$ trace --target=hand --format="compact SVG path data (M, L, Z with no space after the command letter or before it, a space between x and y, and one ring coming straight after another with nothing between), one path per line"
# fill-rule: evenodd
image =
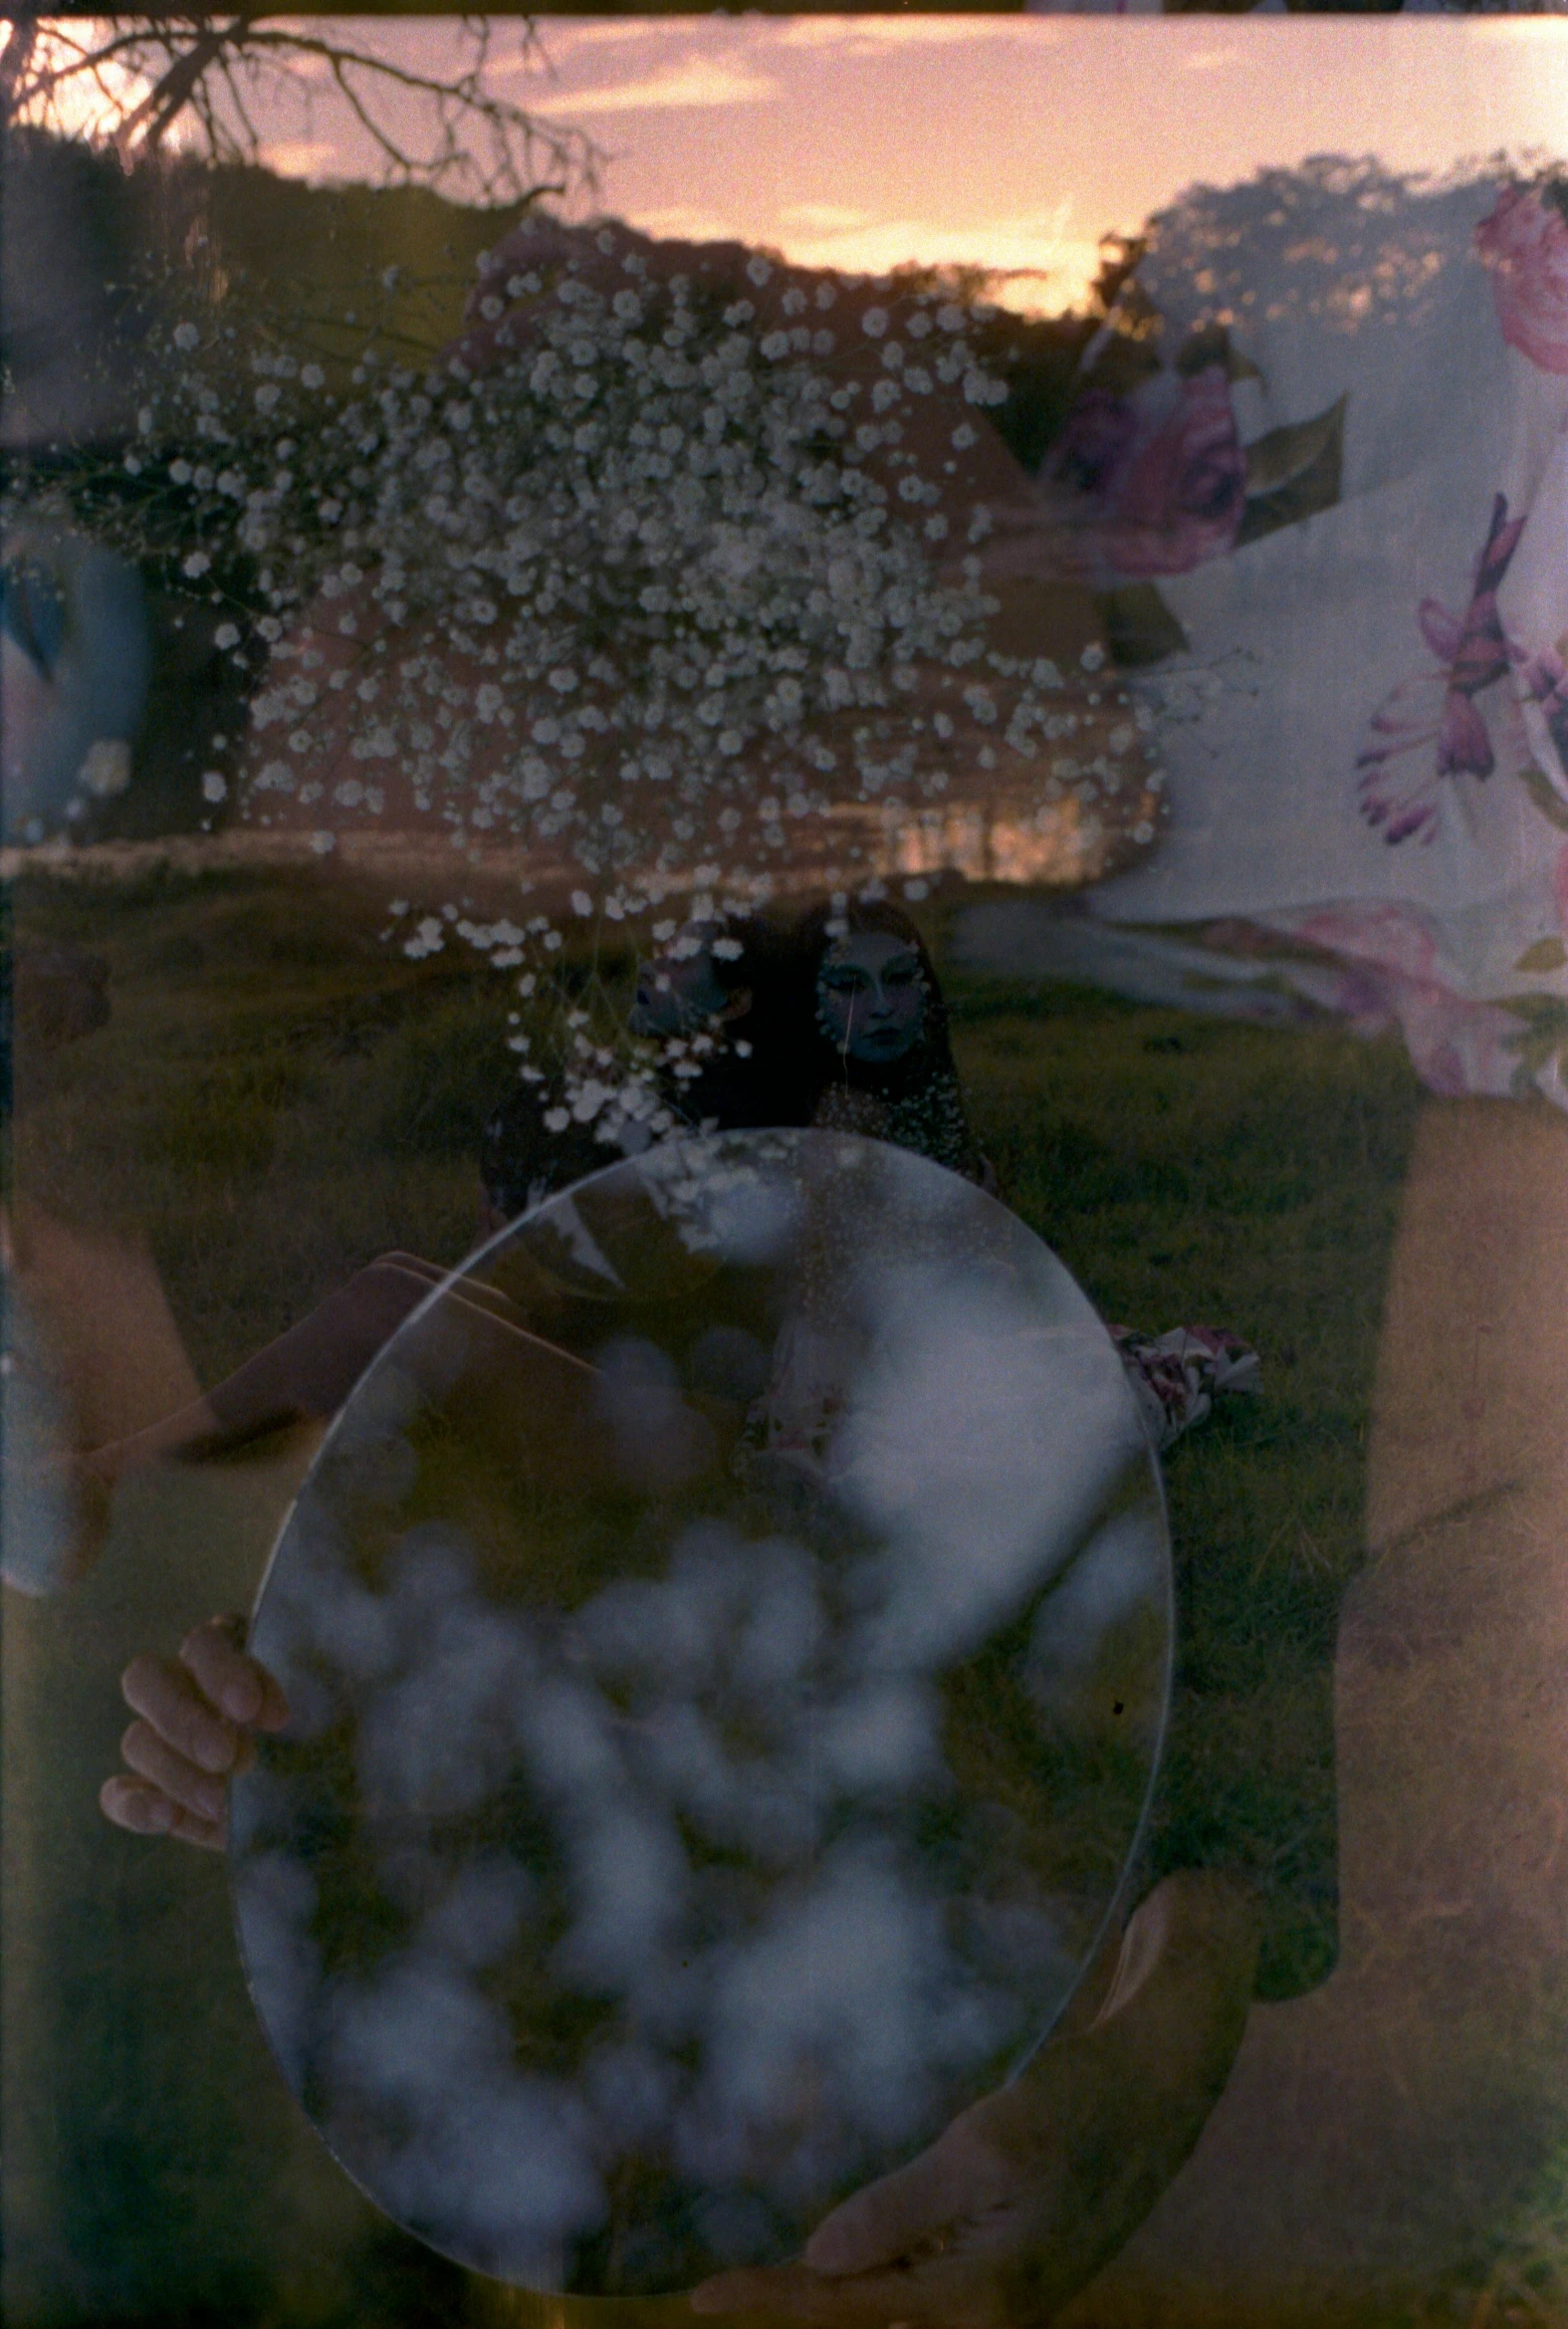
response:
M1109 1993L1091 2022L1052 2040L1011 2084L966 2111L914 2162L849 2199L820 2224L797 2265L722 2273L693 2292L692 2307L700 2314L761 2312L838 2329L928 2324L945 2329L1017 2329L1047 2321L1124 2244L1187 2158L1224 2086L1244 2024L1257 1948L1256 1914L1249 1896L1224 1876L1192 1871L1168 1879L1144 1902L1129 1925Z
M278 1682L240 1647L243 1620L219 1616L191 1631L175 1659L135 1658L121 1678L122 1696L138 1717L123 1734L120 1750L133 1775L118 1774L107 1780L99 1796L102 1809L113 1823L140 1834L167 1834L210 1850L223 1850L227 1839L226 1780L248 1769L255 1759L253 1732L281 1730L289 1720L289 1708Z

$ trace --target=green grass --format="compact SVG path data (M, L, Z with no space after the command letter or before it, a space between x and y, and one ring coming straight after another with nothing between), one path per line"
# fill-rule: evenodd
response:
M1243 1852L1280 1891L1280 1934L1264 1976L1269 1993L1287 1993L1321 1975L1332 1955L1333 1775L1328 1694L1338 1600L1360 1557L1363 1453L1382 1284L1419 1092L1396 1045L1366 1045L1338 1029L1280 1034L1129 1005L1076 988L1010 984L948 973L955 1047L979 1138L1016 1211L1056 1249L1107 1318L1152 1330L1198 1321L1232 1327L1262 1352L1265 1397L1230 1403L1167 1467L1185 1615L1178 1706L1152 1865ZM18 891L19 939L89 941L111 959L113 1017L96 1036L20 1066L16 1182L70 1222L146 1237L199 1379L215 1380L379 1253L400 1246L452 1265L473 1242L479 1126L510 1071L503 1020L511 983L447 953L415 966L384 938L380 900L329 877L231 871L202 877L154 876L116 887L35 882ZM1304 1885L1325 1896L1321 1915L1291 1919Z
M1250 1850L1268 1863L1286 1903L1333 1858L1333 1767L1328 1710L1336 1609L1360 1557L1364 1448L1383 1285L1419 1091L1401 1050L1332 1029L1284 1035L1207 1022L1059 987L1011 986L945 971L955 1044L977 1134L1016 1211L1056 1249L1105 1315L1152 1330L1197 1320L1232 1327L1262 1352L1264 1397L1233 1403L1173 1454L1166 1471L1186 1613L1178 1728L1151 1864ZM382 1251L399 1246L451 1265L474 1240L477 1128L510 1069L503 1022L511 983L446 953L414 965L383 939L384 899L324 875L240 871L104 884L27 878L13 892L17 943L85 943L110 958L112 1017L103 1030L50 1055L19 1060L9 1184L69 1227L146 1240L198 1378L213 1381ZM119 1731L112 1678L122 1661L246 1589L237 1549L221 1583L190 1520L183 1550L147 1536L143 1572L106 1565L72 1605L47 1605L6 1648L28 1665L29 1752L8 1782L8 1851L64 1834L15 1944L47 2003L37 2059L76 2064L52 2098L42 2158L66 2159L60 2238L74 2257L101 2215L118 2225L91 2302L62 2294L53 2319L175 2317L217 2304L229 2320L304 2321L312 2306L286 2295L317 2253L369 2258L375 2239L296 2146L285 2197L270 2183L275 2074L242 2052L247 2010L206 1870L109 1838L91 1804ZM177 1980L211 2007L237 2132L201 2135L213 2071L169 2038L169 1932L191 1933ZM137 2090L134 2223L93 2134L129 2082ZM1279 1921L1271 1980L1286 1990L1320 1974L1332 1920Z
M120 885L34 881L17 885L16 943L88 943L111 960L113 1018L101 1032L50 1056L20 1060L12 1174L82 1225L138 1227L150 1234L178 1312L212 1306L200 1286L232 1308L235 1349L271 1327L243 1283L206 1244L238 1212L252 1255L268 1257L274 1309L314 1298L333 1271L396 1243L455 1260L469 1234L478 1125L508 1073L501 979L444 955L414 966L380 940L382 900L322 877L227 871L202 877L153 876ZM1056 1248L1106 1314L1148 1327L1200 1318L1233 1325L1267 1350L1275 1423L1306 1403L1322 1427L1333 1408L1352 1437L1418 1090L1395 1045L1365 1045L1337 1030L1287 1035L1211 1023L1064 988L1008 986L947 974L956 1048L978 1134L1018 1213Z
M1078 989L953 981L954 1042L980 1137L1017 1211L1054 1247L1107 1317L1151 1331L1197 1322L1232 1328L1261 1352L1264 1397L1228 1402L1166 1461L1182 1622L1176 1697L1147 1873L1196 1862L1246 1865L1270 1899L1259 1993L1293 1995L1327 1974L1336 1948L1332 1664L1339 1600L1361 1559L1365 1441L1384 1281L1419 1093L1407 1059L1393 1044L1366 1045L1337 1027L1283 1034L1128 1005Z
M155 878L113 889L63 884L23 889L14 913L17 943L87 942L110 959L112 1019L99 1034L49 1056L19 1059L10 1173L17 1187L78 1227L146 1237L200 1378L226 1371L384 1249L408 1246L445 1265L457 1262L474 1239L477 1187L473 1158L484 1107L507 1073L502 980L441 958L415 966L377 938L382 901L322 882L228 874L189 880Z

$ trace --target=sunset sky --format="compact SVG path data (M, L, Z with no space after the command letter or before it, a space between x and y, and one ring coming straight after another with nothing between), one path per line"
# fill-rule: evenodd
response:
M779 247L798 262L874 270L909 258L967 260L1022 271L1010 294L1020 304L1057 304L1091 275L1099 236L1132 226L1195 179L1232 183L1266 163L1293 163L1314 152L1374 153L1399 169L1436 171L1503 149L1568 151L1568 21L1545 19L925 17L545 20L541 56L527 57L519 24L495 21L496 86L559 125L578 125L605 150L599 205L655 233L735 236ZM267 154L277 168L322 179L373 174L373 152L338 101L301 74L289 96L262 105ZM339 26L346 37L431 68L454 55L457 35L450 21L357 19Z

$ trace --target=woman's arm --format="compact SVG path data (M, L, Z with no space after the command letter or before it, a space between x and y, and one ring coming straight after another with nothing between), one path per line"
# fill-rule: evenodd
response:
M765 2312L839 2329L878 2329L892 2320L948 2329L1010 2329L1046 2321L1121 2248L1187 2160L1225 2086L1245 2025L1258 1946L1258 1913L1248 1888L1213 1871L1172 1874L1143 1902L1127 1927L1108 1993L1090 2020L1051 2039L1016 2080L967 2111L917 2160L847 2201L819 2226L798 2265L720 2275L695 2292L693 2307L703 2313Z
M377 1259L206 1393L129 1438L100 1448L84 1461L90 1474L106 1485L125 1472L149 1461L191 1459L228 1452L272 1432L298 1423L327 1422L338 1410L362 1372L445 1275L436 1266L397 1252Z

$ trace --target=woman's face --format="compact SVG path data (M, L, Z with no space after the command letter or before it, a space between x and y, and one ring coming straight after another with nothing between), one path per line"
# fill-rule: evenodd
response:
M866 1064L890 1063L904 1056L922 1037L928 988L917 950L893 933L866 930L835 941L824 955L817 979L818 1016L824 1033L841 1053Z
M714 932L689 933L684 943L678 940L671 951L639 966L635 1002L627 1020L631 1033L640 1038L671 1039L698 1032L715 1020L734 1017L736 998L728 994L716 975L711 946Z

